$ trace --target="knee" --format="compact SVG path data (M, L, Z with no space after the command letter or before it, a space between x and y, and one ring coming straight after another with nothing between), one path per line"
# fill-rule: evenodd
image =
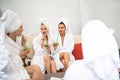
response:
M65 58L66 57L69 57L69 54L68 53L64 53Z
M37 65L33 65L34 72L35 71L41 71L40 67Z
M43 57L44 61L50 61L50 56L48 55L44 55Z
M60 57L64 56L64 52L63 52L59 54Z
M56 62L55 61L51 61L51 65L56 65Z
M64 56L65 61L66 60L70 60L70 57L68 53L65 53Z
M64 58L63 60L61 60L62 63L66 63L65 62Z

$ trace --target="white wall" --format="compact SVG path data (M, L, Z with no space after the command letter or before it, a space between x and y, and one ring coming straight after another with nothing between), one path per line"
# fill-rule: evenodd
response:
M17 12L21 19L22 19L25 30L24 32L27 33L38 33L39 31L38 22L39 24L39 19L42 17L46 17L48 21L51 25L51 27L53 31L57 30L57 21L59 17L67 17L69 20L71 24L72 30L74 34L80 34L82 26L88 21L92 19L99 19L105 22L105 24L109 26L109 27L114 29L115 31L115 38L117 39L119 47L120 49L120 26L120 0L0 0L0 8L2 11L8 8L13 10Z
M0 18L2 14L2 13L0 10Z
M115 32L114 35L118 43L120 49L120 0L80 0L80 7L81 19L80 17L81 21L81 25L83 26L87 21L94 19L99 19L103 21L105 21L103 22L111 28L114 29Z
M47 20L50 24L53 31L57 30L57 24L58 18L63 17L67 17L71 24L71 28L72 28L74 34L79 34L80 32L80 11L79 7L78 7L80 3L79 0L0 0L0 7L3 11L4 10L8 8L13 10L16 11L16 12L21 18L23 22L25 33L38 33L39 31L39 29L38 24L41 17L46 17Z

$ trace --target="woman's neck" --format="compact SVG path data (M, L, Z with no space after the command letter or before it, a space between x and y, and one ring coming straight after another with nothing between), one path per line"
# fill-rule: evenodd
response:
M65 37L65 34L60 34L61 37Z
M48 35L46 34L42 34L43 37L46 37Z
M12 40L16 42L16 36L13 34L8 34L8 35Z
M63 46L65 34L61 34L60 37L61 35L62 46Z

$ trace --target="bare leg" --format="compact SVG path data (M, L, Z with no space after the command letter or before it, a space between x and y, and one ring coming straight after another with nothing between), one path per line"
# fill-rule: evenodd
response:
M44 80L44 76L40 69L37 65L31 65L33 66L29 66L25 67L26 71L31 75L32 80Z
M69 66L70 57L68 53L61 53L60 55L60 59L64 66L64 67L63 71L67 71L66 70Z
M51 60L50 56L46 54L47 55L44 55L43 59L44 57L44 63L45 69L46 69L48 74L50 74L50 66Z
M51 63L51 72L53 73L57 73L56 68L56 62L52 60Z
M70 57L68 53L64 53L64 58L66 65L67 69L69 66Z
M67 68L66 64L64 59L61 61L64 67L63 71L65 72Z

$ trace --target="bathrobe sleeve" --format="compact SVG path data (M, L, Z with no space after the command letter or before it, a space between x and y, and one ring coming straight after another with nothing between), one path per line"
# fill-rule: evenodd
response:
M4 47L0 47L0 80L6 80L7 79L7 75L4 71L4 69L8 64L8 57L9 57L8 53Z

